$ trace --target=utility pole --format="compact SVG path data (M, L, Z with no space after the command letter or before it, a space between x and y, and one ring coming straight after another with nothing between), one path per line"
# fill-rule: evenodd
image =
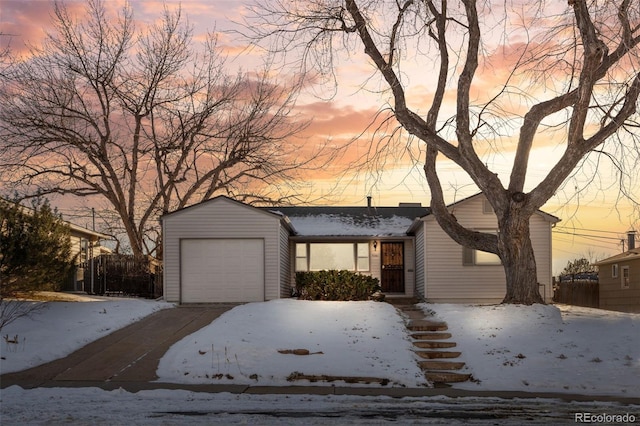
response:
M91 243L90 258L91 280L91 287L92 293L95 293L94 274L94 243L92 239ZM95 233L95 210L92 206L91 211L92 209L92 229Z

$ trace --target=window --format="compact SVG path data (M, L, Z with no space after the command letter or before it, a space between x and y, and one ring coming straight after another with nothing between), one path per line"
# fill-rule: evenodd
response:
M309 245L309 270L337 269L355 270L355 259L353 253L354 248L352 244L317 243Z
M622 269L622 274L621 285L622 289L629 289L630 287L630 273L629 266L623 266Z
M611 274L612 278L618 278L619 274L619 271L618 264L614 264L612 265Z
M356 243L357 249L357 271L370 271L369 260L369 243Z
M296 271L304 271L308 269L307 260L307 244L296 244L296 256L295 265Z
M493 253L486 252L477 250L475 250L475 265L501 265L501 260L499 256Z
M486 265L501 265L502 263L500 257L496 254L473 249L465 247L463 247L463 266ZM497 235L497 230L477 230L485 233L491 233Z
M369 243L298 243L296 246L296 271L307 271L328 270L333 269L355 271L369 271L370 267L369 262Z

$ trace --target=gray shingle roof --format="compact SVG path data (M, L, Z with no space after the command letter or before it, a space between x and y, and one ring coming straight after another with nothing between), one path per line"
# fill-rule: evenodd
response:
M411 225L415 219L430 214L430 209L414 205L403 205L396 207L341 207L323 206L265 207L261 208L285 216L289 219L299 235L332 236L399 236L406 235Z

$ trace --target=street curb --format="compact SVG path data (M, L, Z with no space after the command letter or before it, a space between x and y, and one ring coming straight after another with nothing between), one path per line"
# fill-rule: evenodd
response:
M324 396L331 395L384 397L397 398L427 398L436 397L461 398L532 399L555 399L567 402L609 402L627 405L640 405L640 397L626 397L611 395L591 395L548 392L498 391L479 391L451 388L361 387L331 386L260 386L225 384L185 384L158 382L84 381L47 381L26 389L49 388L98 388L108 391L121 389L133 393L152 390L180 390L207 393L225 393L255 395L317 395ZM24 387L16 383L15 386Z

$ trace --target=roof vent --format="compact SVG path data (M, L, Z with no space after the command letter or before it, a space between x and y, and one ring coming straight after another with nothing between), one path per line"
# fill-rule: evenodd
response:
M416 208L422 207L422 204L420 202L414 203L404 202L400 202L398 206L398 207L403 208Z

